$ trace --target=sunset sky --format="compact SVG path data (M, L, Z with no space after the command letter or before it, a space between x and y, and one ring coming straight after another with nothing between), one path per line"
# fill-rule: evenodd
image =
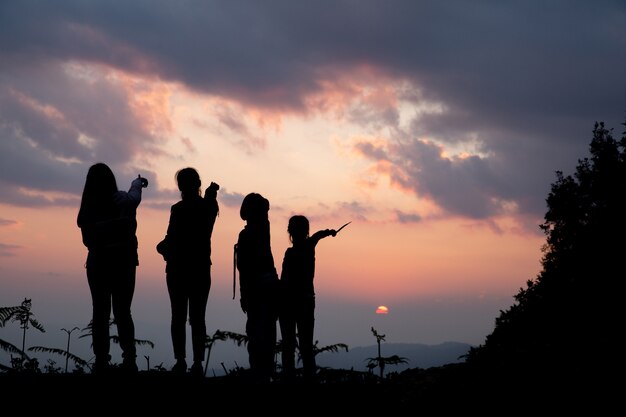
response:
M154 248L166 232L170 206L180 199L174 179L176 170L189 166L198 169L205 187L217 181L220 210L213 236L213 282L207 310L208 333L218 329L244 333L245 317L233 297L233 246L243 225L238 209L245 194L256 191L269 199L273 254L279 271L288 240L287 221L293 213L308 216L312 231L353 223L318 245L315 282L317 298L315 337L320 346L337 343L359 346L377 343L369 328L386 335L386 341L435 344L451 340L479 345L493 329L495 318L514 302L513 296L540 272L543 235L538 227L547 208L545 202L557 170L572 174L579 158L586 157L594 123L601 120L620 137L626 114L626 3L618 1L235 1L69 1L0 1L0 306L18 305L25 298L32 298L34 315L46 328L46 334L28 333L27 344L64 347L67 335L61 328L84 327L91 318L91 301L84 268L86 253L75 221L88 166L100 161L111 165L122 190L139 174L150 180L138 212L139 263L133 311L138 339L154 340L156 347L140 352L169 367L174 362L169 335L169 301L165 284L164 261ZM21 346L16 322L0 329L0 338ZM89 341L74 338L77 348L89 353ZM375 314L381 304L389 308L386 314ZM8 363L6 353L0 351L0 363ZM119 348L113 347L114 360L119 360Z

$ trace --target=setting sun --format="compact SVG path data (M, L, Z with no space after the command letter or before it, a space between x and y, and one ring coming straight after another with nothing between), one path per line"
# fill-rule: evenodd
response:
M382 306L378 306L376 310L376 314L388 314L389 310L387 306L381 305Z

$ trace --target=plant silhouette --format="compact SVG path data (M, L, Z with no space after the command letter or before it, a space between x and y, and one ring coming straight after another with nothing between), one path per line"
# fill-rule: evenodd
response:
M80 330L84 334L80 334L79 338L92 337L92 329L93 325L91 320L87 326ZM153 349L155 345L152 341L148 340L139 339L135 338L134 342L136 346L147 346ZM120 341L119 342L119 337L115 334L110 334L109 339L114 343L119 345ZM110 319L109 324L109 328L115 324L115 319Z
M327 352L331 352L336 353L341 349L345 350L347 352L349 351L349 347L347 344L343 343L338 343L321 347L318 346L319 341L317 339L314 343L313 351L315 356L316 356L320 353Z
M25 298L19 306L7 307L0 308L0 323L2 327L9 321L19 322L20 328L23 330L22 335L22 345L21 349L6 341L0 340L0 347L4 350L11 353L16 353L20 356L16 358L12 358L11 363L12 365L10 369L27 370L38 371L38 361L28 356L25 349L26 331L31 327L41 332L45 332L43 325L36 320L32 311L32 300Z
M32 303L31 299L25 298L22 302L20 306L12 313L11 318L12 321L18 321L20 324L20 328L23 329L22 346L22 351L25 351L25 347L26 331L31 327L41 332L45 332L43 325L37 321L34 317L34 313L32 313Z
M207 370L212 348L215 342L218 341L232 340L239 346L245 345L248 341L248 337L245 335L233 332L227 331L222 331L217 329L212 336L206 336L205 346L206 348L206 359L204 371L204 375L206 376Z
M68 360L72 360L76 365L82 368L90 368L89 362L82 358L72 353L65 349L53 348L46 347L42 346L33 346L28 349L29 351L38 352L50 353L62 356L62 357L66 358L66 362L65 373L69 372L68 371Z
M381 353L381 342L385 340L385 335L378 333L378 331L371 326L371 331L376 339L377 342L378 356L374 358L368 358L368 368L371 370L377 366L379 369L379 375L381 379L384 377L384 370L386 365L397 365L403 363L408 363L408 360L406 358L395 355L388 357L383 357Z
M28 349L29 351L50 353L59 355L65 358L65 373L69 372L68 371L68 366L69 360L72 360L78 367L83 368L89 368L89 364L86 360L75 355L70 352L70 345L71 333L76 330L79 330L79 327L75 327L70 330L64 328L60 330L67 332L68 336L67 346L65 350L56 348L52 348L41 346L35 346Z

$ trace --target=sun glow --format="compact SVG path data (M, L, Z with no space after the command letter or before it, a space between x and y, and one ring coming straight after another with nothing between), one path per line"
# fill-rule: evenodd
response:
M375 314L388 314L389 312L389 310L387 306L381 305L382 306L378 306L375 312L377 313Z

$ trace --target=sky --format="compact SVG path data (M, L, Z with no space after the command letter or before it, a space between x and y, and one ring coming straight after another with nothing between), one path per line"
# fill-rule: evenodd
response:
M133 308L137 338L155 342L155 348L140 347L139 356L168 367L174 363L169 334L170 313L163 259L154 249L166 232L170 206L181 198L173 176L180 168L195 167L205 186L217 181L220 210L213 234L213 277L206 317L209 335L217 329L245 333L245 317L233 292L233 246L244 223L238 215L243 196L255 191L269 199L273 254L278 272L289 241L286 227L290 215L303 214L310 219L311 232L353 222L336 236L321 240L316 253L316 338L320 346L342 343L352 347L376 344L372 326L390 342L435 344L451 341L480 345L494 328L496 316L514 303L514 295L539 273L545 236L540 231L549 191L558 170L571 175L579 159L587 156L594 123L603 122L620 137L626 114L626 4L621 1L377 1L373 0L267 1L18 1L0 0L0 306L19 305L24 298L32 299L33 312L47 333L28 330L26 346L65 347L71 327L84 328L91 318L91 301L84 268L86 253L75 221L86 174L92 163L105 162L113 169L120 189L127 189L138 174L150 180L138 210L139 265ZM248 360L242 348L223 342L211 364L231 361L234 350L243 366ZM0 329L1 338L21 347L21 335L16 322ZM89 339L69 334L76 353L90 358ZM119 348L113 345L113 361L119 361ZM380 305L388 307L387 314L375 313ZM8 363L7 355L0 352L0 363Z

